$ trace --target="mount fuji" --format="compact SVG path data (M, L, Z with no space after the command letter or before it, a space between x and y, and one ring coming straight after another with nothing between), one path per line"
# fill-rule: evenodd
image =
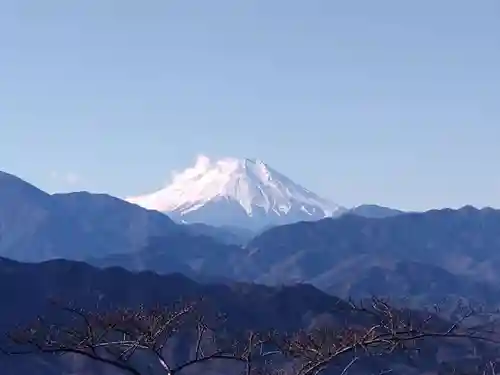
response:
M244 227L254 230L260 230L267 227L303 221L313 221L328 217L337 217L348 211L347 209L335 203L320 197L272 168L260 160L248 159L225 158L218 160L211 160L205 156L199 156L194 166L174 175L171 184L160 190L147 195L125 198L129 202L153 210L163 212L175 220L186 223L204 223L216 226Z

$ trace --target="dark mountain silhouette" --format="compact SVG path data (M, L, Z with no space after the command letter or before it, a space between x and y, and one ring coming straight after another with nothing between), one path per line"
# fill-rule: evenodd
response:
M323 284L322 289L344 298L354 298L361 299L376 296L382 297L387 296L397 305L415 308L430 307L436 305L440 306L442 314L454 309L459 301L476 306L481 306L493 309L500 307L500 288L496 285L490 283L478 281L468 276L458 276L447 271L440 267L411 261L400 261L384 265L380 263L357 272L343 273L341 277L328 279L329 285Z
M309 285L282 286L273 288L254 284L233 283L229 285L199 284L179 274L161 276L151 272L131 273L120 268L98 269L84 263L62 260L56 260L35 264L26 264L0 258L0 294L7 303L0 310L0 333L8 331L17 325L28 323L38 315L49 317L52 311L48 299L56 299L61 303L74 303L79 307L101 311L122 307L135 308L170 304L181 299L187 301L205 297L208 304L228 317L226 324L230 330L251 330L265 331L271 329L283 332L292 332L326 324L342 324L346 323L360 326L373 324L372 320L355 313L351 313L346 302L324 293ZM73 374L76 368L81 373L100 373L89 363L69 357L61 363L60 360L34 357L12 357L0 355L0 366L4 373L18 375L26 373L41 375ZM421 362L411 365L403 361L403 357L393 356L383 359L370 359L364 364L360 361L358 370L352 374L366 374L379 366L387 368L388 362L393 369L403 366L401 371L395 370L395 374L406 374L421 373L411 366L429 369L438 367L440 361L438 354L442 344L448 352L448 362L454 355L465 358L468 348L473 349L467 343L448 345L434 340L422 347ZM451 324L437 318L436 327L447 327Z

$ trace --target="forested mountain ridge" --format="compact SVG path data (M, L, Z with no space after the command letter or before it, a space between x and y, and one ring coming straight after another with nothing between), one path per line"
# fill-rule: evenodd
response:
M42 330L45 324L57 324L51 329L53 340L64 339L67 345L87 348L89 341L66 341L72 336L58 331L60 326L78 330L83 319L71 320L60 318L50 300L57 301L58 306L73 306L93 314L113 314L120 311L147 311L151 308L168 308L180 302L203 301L203 313L208 320L211 311L226 317L223 321L224 332L234 338L246 332L274 332L278 335L303 331L314 335L326 333L321 327L338 330L339 334L349 327L366 331L381 318L358 309L353 311L350 303L322 292L309 285L274 287L243 283L219 284L199 284L179 274L162 276L150 272L134 273L118 268L98 269L81 262L58 260L29 265L0 258L0 294L9 302L0 311L0 331L7 332L35 321L37 316L46 316L36 324L37 330ZM422 355L413 358L406 350L388 351L383 345L372 348L377 356L363 356L353 364L350 373L358 375L390 369L394 374L418 374L425 369L430 374L439 374L445 367L454 368L456 360L467 358L478 365L494 353L493 347L483 346L479 349L467 338L454 340L438 337L430 340L418 341ZM54 342L47 340L45 335L37 335L38 346L28 345L33 354L0 354L0 364L6 373L17 375L28 373L38 375L73 374L75 370L81 373L111 373L111 367L81 357L41 355L37 348L53 348ZM402 314L423 324L419 330L445 334L454 323L435 316L429 326L428 313L401 310ZM171 364L180 363L189 357L195 343L180 331L181 336L169 343L167 357ZM354 352L345 356L335 357L326 373L333 374L348 366ZM212 363L203 373L239 370L238 362ZM10 353L11 348L18 350L20 344L4 339L0 344L4 353ZM138 362L126 362L140 368L150 363L147 357L138 356ZM285 367L292 358L284 357L275 364ZM108 316L127 320L128 312ZM100 315L88 315L96 325ZM446 358L441 358L441 351L447 352ZM382 317L390 317L384 313Z

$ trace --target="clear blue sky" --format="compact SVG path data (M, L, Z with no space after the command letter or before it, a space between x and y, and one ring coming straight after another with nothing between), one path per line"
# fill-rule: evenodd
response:
M500 2L496 0L351 0L347 1L261 0L237 1L99 0L20 0L0 2L0 169L14 173L48 191L89 190L123 196L148 192L163 185L173 169L182 169L193 162L197 154L259 158L312 190L347 206L369 201L413 210L469 204L500 206Z

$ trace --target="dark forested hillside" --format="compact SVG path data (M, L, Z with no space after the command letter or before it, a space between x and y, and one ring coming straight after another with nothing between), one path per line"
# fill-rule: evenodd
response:
M210 284L206 285L198 284L181 275L160 276L149 272L134 274L119 268L100 270L83 263L59 260L36 264L25 264L3 259L0 262L0 293L8 302L0 311L0 330L4 332L12 330L16 326L28 323L40 315L53 320L54 310L48 299L56 300L60 305L76 306L92 311L103 313L121 308L138 309L159 306L168 306L177 301L195 301L204 296L204 306L227 316L224 325L231 332L246 332L250 330L257 332L296 332L301 329L310 330L325 326L332 327L348 326L368 329L375 322L370 314L366 316L351 309L350 304L307 285L286 286L274 288L252 284L233 283L226 285ZM407 353L397 351L391 354L360 360L352 370L352 374L366 374L375 368L381 371L390 368L394 374L416 374L423 369L434 371L457 358L465 358L475 350L470 339L447 342L433 339L419 344L425 356L408 361ZM83 361L78 357L66 356L62 365L58 358L32 355L20 357L4 354L0 359L1 367L9 374L20 375L24 372L37 375L56 374L72 374L75 372L98 371L93 361ZM446 332L453 324L436 317L433 321L431 328L440 332ZM187 355L182 346L188 343L181 340L172 344L174 357ZM422 322L427 321L427 314L413 312L413 316ZM447 351L447 359L440 359L438 353L442 350ZM494 349L483 348L484 356ZM8 342L3 340L3 348L8 347ZM346 364L343 359L338 365Z

